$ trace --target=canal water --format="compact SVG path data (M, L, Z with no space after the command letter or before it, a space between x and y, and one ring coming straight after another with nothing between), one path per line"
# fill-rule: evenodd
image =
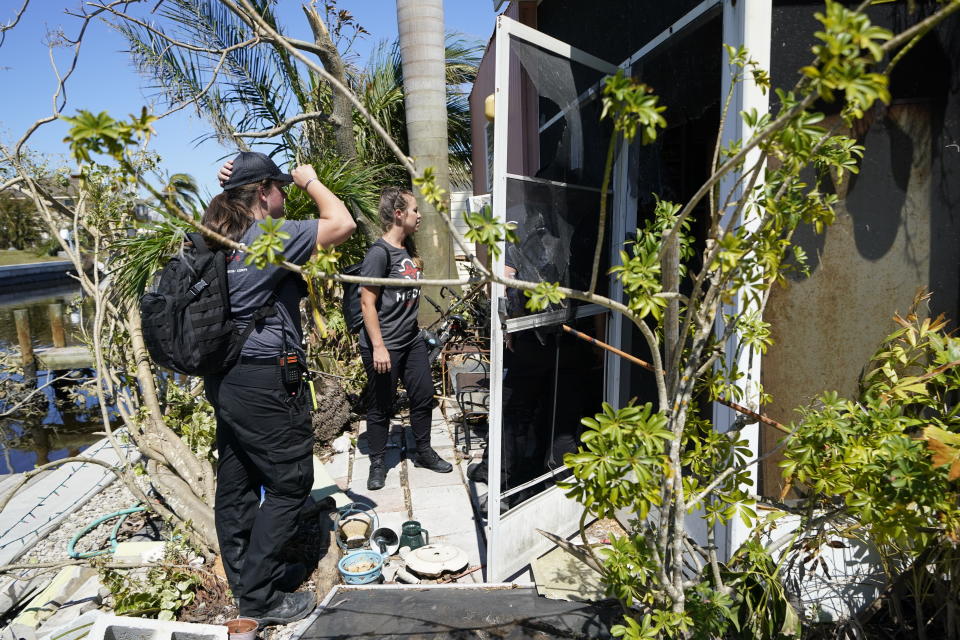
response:
M94 393L81 390L82 383L91 379L92 370L72 371L69 378L46 387L29 410L22 407L0 418L0 476L29 470L40 464L78 454L103 436L96 433L103 431L100 411ZM81 326L92 318L92 304L80 300L80 288L75 284L68 283L0 295L0 350L8 355L19 350L13 312L17 309L28 309L34 348L53 346L48 311L51 304L62 304L67 346L78 344ZM8 393L22 380L0 372L0 387L4 387L0 397L0 414L8 413L16 400ZM38 386L50 380L54 375L40 371L38 375Z

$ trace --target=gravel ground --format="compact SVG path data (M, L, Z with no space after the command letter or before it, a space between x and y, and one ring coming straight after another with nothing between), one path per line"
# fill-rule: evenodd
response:
M67 553L68 545L73 536L96 519L106 515L136 505L136 500L122 482L114 481L64 520L42 539L37 542L19 561L26 563L31 561L44 562L53 562L70 559ZM93 542L107 538L116 521L109 521L84 537L78 547L78 551L91 550Z
M98 518L136 505L136 500L122 482L114 481L68 517L23 555L17 562L55 562L69 560L68 545L73 536ZM237 616L237 612L225 590L221 588L212 588L198 598L198 602L184 610L180 617L185 620L210 624L221 624ZM76 550L82 552L109 547L109 536L117 520L111 519L86 534L76 546ZM289 640L297 632L306 628L307 619L289 625L273 627L260 631L259 636L265 640ZM319 549L288 549L286 555L302 554L316 557ZM127 519L129 523L138 528L143 522L142 516L136 514ZM313 581L309 579L300 589L305 590L312 589ZM57 570L46 570L52 580ZM129 530L132 526L124 526L121 532L121 539L123 530Z

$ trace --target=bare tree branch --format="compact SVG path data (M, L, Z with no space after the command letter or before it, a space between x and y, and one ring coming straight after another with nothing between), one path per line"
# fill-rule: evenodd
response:
M0 47L2 47L6 36L6 32L16 27L28 7L30 0L24 0L23 4L12 19L0 27Z
M291 129L295 124L306 121L315 120L327 120L331 119L331 115L320 112L309 112L296 115L288 119L271 129L257 132L247 132L235 134L241 138L269 138L285 132Z

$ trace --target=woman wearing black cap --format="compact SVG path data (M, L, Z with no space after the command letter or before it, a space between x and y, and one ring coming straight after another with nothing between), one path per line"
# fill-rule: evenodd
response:
M413 465L441 473L452 472L452 465L441 458L431 446L430 430L434 391L426 344L421 337L417 321L420 287L362 286L361 291L361 305L364 323L360 335L361 355L373 393L372 403L367 415L367 431L370 465L367 487L371 490L381 489L385 485L386 473L384 454L389 432L389 423L398 380L403 380L410 404L410 421L418 451L413 459ZM421 219L413 193L397 187L389 187L382 191L379 207L380 222L386 233L369 248L359 273L366 277L385 277L396 280L420 280L423 262L418 255L412 237L419 227Z
M218 462L215 520L223 566L242 615L260 620L261 626L289 623L307 616L316 606L313 592L288 593L303 580L281 562L280 551L296 530L298 516L313 484L313 427L301 376L304 359L299 303L301 297L300 276L273 264L262 269L246 264L243 250L228 253L227 274L231 311L240 328L252 321L257 323L242 348L238 363L225 373L205 378L206 394L216 412ZM297 166L289 175L281 172L271 159L262 153L242 152L222 168L219 175L224 191L211 201L201 221L209 228L248 247L262 232L260 220L283 217L285 196L282 188L292 182L314 199L319 215L317 220L285 221L280 229L289 236L282 251L286 260L302 266L318 248L340 244L352 234L356 225L343 203L318 180L312 165Z

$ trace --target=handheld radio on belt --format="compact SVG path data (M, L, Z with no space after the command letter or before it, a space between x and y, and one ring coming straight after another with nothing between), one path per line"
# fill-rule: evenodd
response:
M283 384L288 385L295 385L299 384L302 378L303 367L301 365L299 355L295 352L285 352L279 356L280 377Z
M305 366L301 361L299 354L295 351L288 350L285 322L283 314L280 314L282 342L283 342L283 350L278 359L281 381L284 385L289 386L299 385L302 379Z

